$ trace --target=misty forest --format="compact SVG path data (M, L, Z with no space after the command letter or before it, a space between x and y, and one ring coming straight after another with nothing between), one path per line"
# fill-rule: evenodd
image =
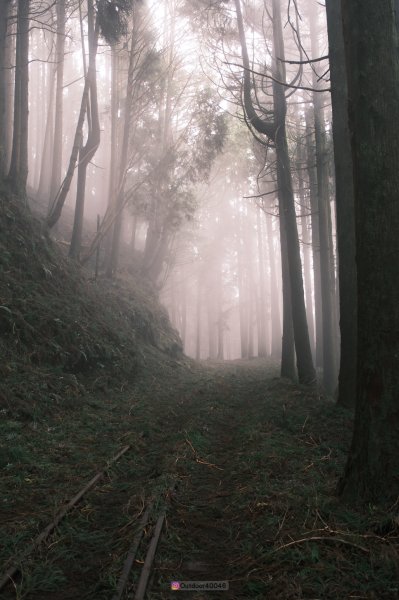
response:
M6 600L154 600L175 597L275 600L356 599L399 599L399 0L0 0L0 596Z

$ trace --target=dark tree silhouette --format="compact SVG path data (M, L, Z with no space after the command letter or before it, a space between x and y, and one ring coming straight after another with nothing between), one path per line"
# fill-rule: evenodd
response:
M354 436L344 476L339 487L343 497L367 499L384 497L397 500L399 489L399 262L399 85L398 30L392 0L342 0L349 103L349 127L351 133L355 200L356 255L358 275L358 309L356 406Z
M356 277L354 220L354 194L352 176L352 161L347 116L347 92L345 58L342 26L341 3L334 0L326 0L326 7L329 45L333 127L334 152L336 191L337 244L338 250L339 272L340 319L341 344L338 394L337 403L347 407L354 407L356 382Z

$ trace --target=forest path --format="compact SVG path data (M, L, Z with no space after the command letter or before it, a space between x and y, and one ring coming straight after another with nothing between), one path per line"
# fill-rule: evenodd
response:
M14 549L18 551L51 520L56 508L78 491L120 447L130 442L131 448L99 483L61 523L40 550L22 564L22 576L2 594L3 599L52 600L111 600L145 505L152 503L154 508L147 531L150 536L157 516L166 511L166 520L156 554L147 599L189 598L260 599L365 598L391 599L397 597L395 557L379 551L372 557L362 534L370 530L370 517L341 506L333 494L338 475L342 472L351 431L350 415L315 393L278 378L277 367L261 359L228 363L160 362L155 354L133 388L121 390L121 394L88 402L75 411L52 419L19 439L21 456L34 455L23 473L21 463L13 476L11 467L8 482L14 490L4 517L14 515L5 525L1 558L7 559ZM171 592L171 581L207 581L229 581L228 592ZM136 558L124 598L132 598L146 551L145 542ZM166 493L176 483L173 494Z
M318 433L312 433L314 425L324 428L317 394L280 379L276 367L258 359L253 361L238 361L205 367L203 378L195 392L194 408L182 428L177 417L175 426L180 429L182 439L176 448L176 472L180 482L168 513L167 527L157 553L157 583L152 585L151 598L174 598L169 586L172 581L229 581L229 591L196 593L195 597L204 600L208 598L306 598L306 569L287 568L274 551L285 542L301 536L317 524L323 526L317 515L319 501L313 485L321 476L320 467L331 467L322 461L331 457L332 449L322 444ZM180 592L180 598L193 598L193 592ZM333 405L323 403L330 413Z
M256 548L263 540L253 538L249 531L254 509L264 501L268 491L262 474L269 457L261 455L257 444L257 431L256 423L261 421L258 407L266 400L278 380L273 374L273 368L265 369L264 361L238 362L214 366L214 371L207 369L207 385L198 389L197 394L203 398L200 406L201 420L194 412L182 431L181 454L177 461L178 486L168 513L166 533L161 542L157 567L161 576L158 581L166 585L172 581L229 581L229 591L196 593L196 598L221 597L227 598L252 597L257 588L248 586L249 578L248 567L252 567ZM170 598L163 585L152 587L152 597ZM192 598L192 592L180 592L180 597ZM267 531L267 538L271 537L273 532ZM267 426L262 430L266 435Z

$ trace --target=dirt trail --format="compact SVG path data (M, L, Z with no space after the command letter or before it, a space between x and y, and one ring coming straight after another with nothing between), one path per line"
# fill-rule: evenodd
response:
M215 373L215 379L208 387L204 401L208 410L200 422L196 422L194 414L190 430L183 431L185 443L189 450L185 457L177 462L177 474L180 481L169 512L167 533L159 549L159 559L157 567L164 581L168 580L167 571L171 580L192 581L229 581L229 592L195 594L197 598L218 597L230 598L249 597L243 588L247 578L244 549L256 541L247 537L245 529L248 505L252 500L247 493L254 476L253 468L242 460L249 438L259 403L266 394L273 380L271 374L265 375L265 369L258 365L251 368L247 365L227 365ZM152 597L169 598L172 594L163 592L153 586ZM172 569L162 557L166 554L174 557L176 561ZM194 594L180 592L180 598L192 598Z

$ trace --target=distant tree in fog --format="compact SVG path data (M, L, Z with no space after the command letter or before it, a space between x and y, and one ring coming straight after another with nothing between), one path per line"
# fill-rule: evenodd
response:
M248 122L259 133L266 136L275 147L277 163L277 174L278 194L280 203L281 247L283 270L283 305L284 310L283 329L283 351L281 368L282 374L289 377L293 377L293 353L288 341L292 337L290 330L293 326L299 380L303 383L315 383L315 377L306 314L300 253L289 155L288 150L285 119L287 107L284 85L285 81L284 44L281 17L281 9L279 0L272 1L274 59L272 91L273 99L273 111L269 110L266 118L259 116L255 109L252 94L251 71L245 37L244 22L242 17L240 0L235 1L244 71L243 80L243 102Z

